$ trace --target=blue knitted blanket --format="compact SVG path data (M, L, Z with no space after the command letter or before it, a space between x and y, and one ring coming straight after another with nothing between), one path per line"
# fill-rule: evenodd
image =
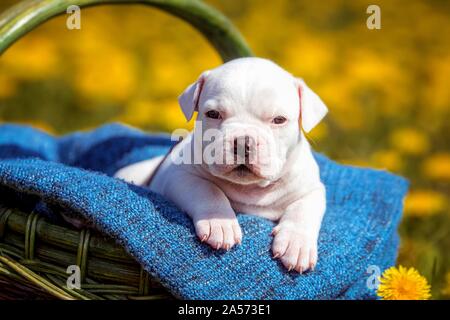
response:
M150 135L135 129L117 124L110 124L89 132L79 132L60 137L55 137L29 127L5 124L0 127L0 202L12 205L16 202L54 206L80 214L92 221L102 230L116 239L155 277L176 296L185 299L360 299L375 298L375 292L366 285L370 275L366 269L373 264L383 270L395 263L398 245L397 229L401 216L403 198L409 185L404 179L386 172L340 165L319 154L315 155L321 169L321 177L327 189L327 208L319 238L319 262L315 271L301 275L293 272L289 273L271 255L271 230L275 223L258 217L240 214L238 219L243 231L243 243L228 252L218 252L199 242L195 235L192 222L180 209L156 194L111 177L116 170L131 163L166 153L172 144L167 135Z

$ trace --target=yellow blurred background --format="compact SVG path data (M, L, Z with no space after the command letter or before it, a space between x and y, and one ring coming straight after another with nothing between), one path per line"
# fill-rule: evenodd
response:
M209 0L204 1L222 11L240 30L256 55L271 59L307 82L322 98L331 110L327 119L312 132L313 148L337 160L349 164L382 168L407 177L411 182L411 190L407 198L401 229L402 240L399 263L417 268L431 282L433 298L450 297L450 144L449 137L450 123L450 2L444 0L412 1L331 0L323 1L291 0L266 1L256 0ZM119 121L151 131L170 131L181 127L190 128L193 123L186 123L177 103L177 95L203 71L221 64L220 57L200 34L187 24L161 11L137 5L93 7L81 10L81 30L67 30L65 15L51 20L18 41L0 59L0 122L16 122L30 124L56 134L93 127L111 121ZM366 26L366 7L377 3L381 9L382 30L369 30ZM0 12L18 1L2 0L0 4Z

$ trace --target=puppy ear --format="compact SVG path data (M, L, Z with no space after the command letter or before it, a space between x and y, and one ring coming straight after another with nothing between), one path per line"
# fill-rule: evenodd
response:
M311 131L324 117L327 114L328 110L326 106L319 96L312 91L301 78L296 78L296 85L298 89L300 105L300 114L301 124L304 130L307 132Z
M190 121L193 115L194 111L198 111L198 105L200 98L201 92L203 88L205 81L209 71L204 71L200 76L197 81L187 87L183 93L178 97L178 101L183 112L187 120Z

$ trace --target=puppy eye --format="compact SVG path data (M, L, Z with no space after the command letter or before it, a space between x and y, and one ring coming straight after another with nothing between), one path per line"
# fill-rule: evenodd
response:
M274 118L273 117L272 123L277 124L282 124L286 122L288 120L284 117L282 116L278 116Z
M206 117L213 119L221 119L221 116L219 112L214 110L210 110L205 113Z

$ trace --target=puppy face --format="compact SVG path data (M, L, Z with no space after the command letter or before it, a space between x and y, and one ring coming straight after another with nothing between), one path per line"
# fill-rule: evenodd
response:
M253 184L266 185L279 178L291 151L298 143L302 136L299 126L300 117L306 132L313 128L328 111L323 103L306 85L272 62L258 58L243 58L231 61L213 70L204 72L196 82L187 88L179 98L180 105L188 121L192 116L194 111L198 111L197 121L201 121L201 126L195 125L194 136L202 135L204 155L213 150L215 161L204 161L202 165L214 176L239 184ZM207 137L213 133L214 139Z

